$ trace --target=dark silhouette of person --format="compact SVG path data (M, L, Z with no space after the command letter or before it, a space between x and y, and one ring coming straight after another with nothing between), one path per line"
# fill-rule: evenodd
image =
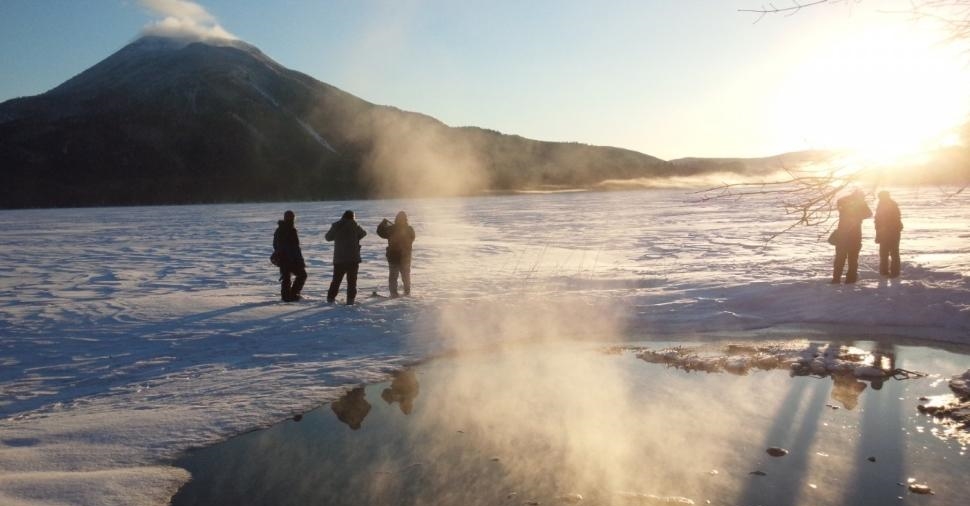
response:
M394 377L389 388L384 389L381 394L381 398L388 404L399 403L400 410L406 415L410 414L413 409L414 403L414 399L418 396L419 390L419 386L413 370L408 369L398 372Z
M848 262L848 269L845 276L845 283L850 284L856 282L858 277L858 260L862 244L862 222L873 215L865 200L864 193L858 189L836 201L839 214L839 221L836 233L836 252L833 267L833 275L831 283L836 284L840 283L843 271Z
M365 419L371 409L371 405L365 400L365 390L362 386L352 390L336 401L331 404L331 408L339 420L347 425L353 430L357 430L361 428L363 420Z
M273 244L274 252L280 271L281 297L284 302L298 301L301 297L301 291L307 278L307 274L297 232L295 228L295 213L288 209L284 214L284 219L278 222L278 227L274 233ZM291 285L291 274L293 277Z
M357 280L359 265L361 261L360 248L360 240L367 234L355 220L354 211L346 210L340 220L332 224L325 236L326 241L334 243L333 268L334 266L333 277L327 295L327 301L330 303L334 302L339 291L343 278L347 276L347 305L353 305L357 292Z
M396 216L393 225L388 219L383 219L377 228L377 235L387 240L386 257L389 268L389 289L391 297L398 297L398 275L400 274L403 284L404 295L410 295L411 289L411 279L410 275L413 244L415 237L415 230L409 225L407 214L403 211L399 211Z
M880 270L881 275L895 278L900 275L900 263L899 246L901 234L903 227L900 210L897 203L891 198L888 191L880 191L878 194L879 202L876 209L874 223L876 233L875 242L879 244Z

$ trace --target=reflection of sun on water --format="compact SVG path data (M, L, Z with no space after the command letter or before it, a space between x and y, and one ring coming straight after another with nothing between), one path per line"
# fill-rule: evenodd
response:
M776 120L779 127L802 135L809 148L849 148L863 163L883 165L898 162L929 150L959 143L959 137L951 133L954 127L966 122L970 95L966 91L970 82L970 71L958 49L939 42L945 37L925 26L902 21L897 17L883 15L867 28L847 31L845 39L829 47L819 48L814 57L796 64L779 91L780 97L776 110L781 114Z

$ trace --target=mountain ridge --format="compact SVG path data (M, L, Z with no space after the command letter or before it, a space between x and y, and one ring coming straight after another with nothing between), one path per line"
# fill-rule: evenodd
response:
M256 47L241 41L206 42L147 36L134 41L84 71L39 96L14 98L0 104L0 160L4 178L12 183L0 192L0 207L33 207L180 203L471 194L489 190L513 190L549 184L587 186L605 178L663 175L675 169L659 158L619 148L531 140L476 127L451 127L430 116L372 103L275 62Z

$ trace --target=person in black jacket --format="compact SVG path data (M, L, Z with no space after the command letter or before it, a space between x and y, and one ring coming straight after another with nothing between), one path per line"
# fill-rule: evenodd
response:
M880 274L894 278L900 275L900 263L899 246L901 234L903 227L900 210L897 203L891 198L888 191L880 191L878 195L879 201L875 214L874 224L876 233L875 242L879 244L880 268Z
M367 234L355 220L354 211L346 210L339 221L333 223L325 236L326 241L334 243L334 250L333 263L334 267L333 278L327 294L327 301L333 303L337 295L344 276L347 275L347 305L353 305L357 291L357 276L361 260L360 251L360 240Z
M290 209L284 213L284 219L278 222L278 227L274 233L273 245L275 257L280 270L281 296L283 301L287 302L298 301L301 297L300 293L307 278L307 274L297 232L295 228L295 214ZM294 277L291 284L291 275Z
M836 251L833 267L833 277L831 283L836 284L841 282L842 273L847 261L848 269L845 276L845 283L849 284L857 282L858 261L862 242L862 221L872 217L872 212L866 203L864 193L860 190L856 190L851 194L838 199L837 204L839 219L837 230Z
M388 245L386 249L386 256L389 268L389 289L391 297L398 297L398 277L399 273L403 283L404 295L410 295L411 287L410 269L411 265L412 247L415 237L414 229L409 225L407 214L401 210L396 216L393 224L384 218L377 228L377 235L388 240Z

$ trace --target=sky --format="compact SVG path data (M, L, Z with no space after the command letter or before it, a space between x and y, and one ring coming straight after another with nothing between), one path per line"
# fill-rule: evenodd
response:
M0 100L43 93L110 55L145 32L168 27L197 28L246 40L282 64L372 102L431 115L452 126L479 126L535 139L618 146L666 159L685 157L757 157L805 149L854 148L888 156L953 140L943 130L966 122L970 106L970 53L950 42L938 25L912 17L910 0L835 0L788 15L764 15L739 11L763 6L758 0L655 0L595 2L567 0L467 0L277 0L0 0ZM775 7L792 6L787 0L775 0Z

